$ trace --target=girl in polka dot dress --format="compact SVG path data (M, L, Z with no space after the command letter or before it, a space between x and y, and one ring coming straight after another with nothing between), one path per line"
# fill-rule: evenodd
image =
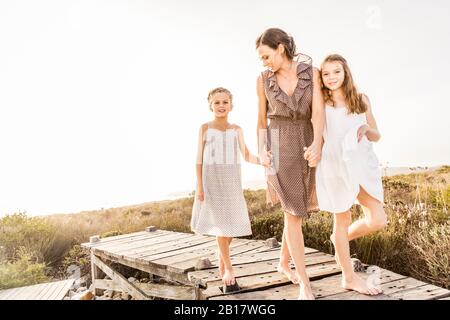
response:
M229 90L220 87L211 90L208 96L209 109L214 113L214 120L201 126L199 136L196 171L197 175L197 185L192 212L191 229L196 233L206 235L216 236L218 245L219 275L222 279L226 289L231 287L228 291L239 290L231 264L229 247L233 237L247 236L252 234L248 211L241 184L240 152L246 161L255 164L261 164L260 159L249 152L244 142L242 130L238 125L228 123L228 115L232 108L232 95Z

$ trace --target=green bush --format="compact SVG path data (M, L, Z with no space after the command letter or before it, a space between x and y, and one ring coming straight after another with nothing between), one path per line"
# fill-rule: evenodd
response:
M11 260L19 247L24 247L35 255L40 261L44 261L48 264L55 264L64 256L71 246L67 245L62 237L63 233L52 224L44 218L40 217L29 217L24 213L15 213L4 217L0 219L0 243L4 248L4 252L6 259Z
M12 261L8 261L4 260L0 265L0 289L5 289L32 285L49 281L49 279L46 274L46 263L38 263L36 258L32 252L23 247L17 248L17 250Z
M251 238L259 240L264 240L271 237L275 237L279 241L281 241L283 232L283 223L284 217L282 211L277 211L279 212L268 214L258 215L253 217L251 222L252 226L252 232L253 234Z
M64 272L67 276L71 270L68 270L72 267L75 266L80 268L80 276L90 273L90 254L89 249L83 248L79 245L72 246L72 248L64 259L63 264Z

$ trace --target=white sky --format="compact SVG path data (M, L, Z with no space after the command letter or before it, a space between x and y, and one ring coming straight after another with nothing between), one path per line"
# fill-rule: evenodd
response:
M0 215L21 210L33 215L69 212L140 203L167 197L168 193L195 189L195 161L198 126L212 119L206 101L208 90L218 85L228 87L233 93L235 106L229 120L243 127L247 145L256 153L256 126L257 110L255 80L262 68L254 48L255 38L268 27L280 27L293 35L300 51L311 56L316 67L328 53L340 53L347 58L359 88L369 95L382 137L375 147L380 161L391 166L429 166L450 164L450 140L448 99L450 66L449 21L450 6L447 1L266 1L173 1L121 1L68 0L14 1L1 0L0 9ZM264 176L262 167L243 163L243 181L261 180Z

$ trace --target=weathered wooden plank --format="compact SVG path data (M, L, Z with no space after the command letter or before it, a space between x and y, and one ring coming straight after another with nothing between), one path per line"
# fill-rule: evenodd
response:
M59 292L56 292L48 299L53 300L62 300L66 295L69 291L71 287L75 281L75 279L69 279L61 281L60 289Z
M400 291L398 291L390 295L391 297L396 298L402 300L433 300L448 297L450 297L450 291L446 289L435 286L435 285L428 284L418 287Z
M93 255L91 259L93 258L93 262L106 274L114 281L118 283L124 290L136 299L146 300L149 298L143 291L127 281L127 279L117 272L110 267L99 258L97 256Z
M191 286L177 285L170 285L151 283L138 283L137 286L149 296L152 296L166 299L177 300L191 300L195 299L195 288Z
M211 254L215 254L217 251L217 243L213 242L214 243L207 243L203 245L193 246L190 251L185 251L183 254L156 259L152 259L151 263L156 265L167 266L180 262L194 259L205 256ZM230 248L249 243L249 240L237 239L230 244Z
M278 265L279 259L270 260L261 262L250 263L234 266L234 271L237 278L245 276L256 275L276 271L276 266ZM218 268L213 269L189 272L188 277L192 282L198 281L202 286L207 286L208 282L216 281L221 279L218 274ZM334 257L323 253L314 253L316 254L305 255L305 265L311 265L329 262L334 262Z
M32 294L36 295L43 286L43 284L36 284L36 285L20 287L19 288L15 288L13 294L7 299L10 300L32 300L33 298Z
M217 261L217 245L213 244L215 245L202 252L189 257L187 260L185 255L181 258L178 258L169 262L170 264L167 265L167 270L172 272L183 273L194 270L197 262L199 258L207 258L211 261ZM261 243L256 243L250 242L251 243L242 242L244 243L235 242L230 244L230 255L231 257L237 254L251 250L261 247L265 245ZM159 259L154 262L158 263Z
M181 254L187 252L192 251L193 248L200 245L204 245L207 246L216 243L215 239L207 238L194 239L196 240L189 239L189 241L179 241L179 243L168 246L163 247L156 250L149 250L134 254L127 255L128 258L133 258L148 261L159 259Z
M317 299L319 299L330 296L336 294L344 293L349 291L341 287L341 281L342 277L340 274L335 276L329 277L312 282L312 287ZM394 281L407 278L406 276L400 275L385 269L380 268L378 273L374 279L374 284L378 284L380 285L387 284ZM366 279L373 274L365 272L358 272L358 274L361 278Z
M243 296L243 299L259 299L263 297L267 299L276 299L279 300L286 299L287 296L276 297L277 291L280 286L287 287L292 284L298 295L298 285L295 285L282 274L278 272L271 272L263 274L247 276L238 278L237 280L241 288L241 292L247 292L247 294ZM336 263L334 262L306 266L306 271L311 282L312 281L340 273L340 271ZM202 298L205 299L213 297L217 299L228 299L232 300L241 298L237 297L233 297L236 295L224 295L220 289L222 286L222 281L208 282L208 288L202 292ZM266 293L264 292L267 290L271 290ZM276 295L272 298L271 295ZM253 296L252 293L256 293Z
M165 269L156 267L147 263L144 264L133 261L121 259L113 256L110 256L106 253L95 254L103 259L107 260L127 266L133 268L141 270L150 274L165 278L172 281L176 281L185 284L192 284L188 279L187 274L179 274L171 272L167 272Z
M145 237L138 240L128 241L121 243L114 243L107 245L97 247L93 248L94 252L101 251L106 251L116 253L124 252L128 250L140 248L155 244L162 243L175 239L179 238L183 238L192 237L192 234L180 233L170 233L158 235L155 235L151 233L147 233Z
M16 299L21 300L36 300L36 297L43 288L45 286L45 282L44 284L39 284L23 287L23 289L21 294L18 298L17 296ZM57 284L52 284L55 285Z
M101 238L99 242L94 243L90 246L91 250L94 249L98 251L104 250L106 251L110 249L121 245L125 245L139 243L143 241L154 239L165 236L168 236L174 234L174 232L162 230L158 230L154 232L143 232L130 238L118 239L117 240L112 237L105 238L103 243Z
M23 294L24 290L24 287L19 287L21 288L14 288L8 298L8 300L20 300L20 295Z
M157 230L157 231L150 233L145 231L141 231L137 232L114 236L104 238L100 238L100 242L90 243L91 242L82 243L81 246L88 248L97 247L103 245L114 243L114 242L119 243L123 240L128 241L132 241L133 239L137 239L141 237L153 236L157 236L168 232L164 230Z
M55 293L58 293L60 289L60 284L58 283L53 282L51 287L49 288L48 289L45 294L44 294L40 300L50 300L51 297L55 295Z
M276 259L280 257L280 250L276 250L278 251L272 251L256 253L247 254L245 253L241 254L231 257L230 258L232 265L236 265L249 263L254 262L259 262L263 261ZM216 259L215 262L219 262Z
M183 235L172 235L169 237L159 238L149 243L143 243L139 246L132 248L118 248L113 250L109 250L111 253L124 255L125 256L132 257L140 254L144 252L148 252L155 253L164 252L174 246L179 245L183 243L198 240L207 241L209 241L208 237L203 236L199 235L181 234Z
M100 279L95 279L95 284L94 284L97 289L104 290L110 290L124 292L123 288L120 286L118 282L112 280Z
M0 291L0 300L7 300L7 297L12 294L13 290L14 289L5 289Z
M426 285L426 283L413 278L407 277L405 277L405 278L390 282L386 286L382 287L384 294L391 295L397 292L406 290L414 288L421 286Z
M380 286L383 291L383 294L375 297L373 296L368 296L358 293L354 291L348 291L326 297L327 299L340 300L356 299L359 300L386 299L398 299L394 294L398 292L402 292L406 290L413 289L425 285L425 283L421 281L401 275L396 274L390 271L379 268L381 270L381 274L385 274L390 276L391 281L382 281ZM366 279L371 275L366 273L358 273L362 278Z
M216 247L214 240L213 242L201 243L202 244L193 245L190 247L179 250L178 249L178 253L184 252L178 255L171 254L167 257L159 259L152 260L148 260L147 257L139 258L135 258L123 255L124 256L118 256L111 253L110 256L114 256L122 260L126 260L140 264L153 266L153 267L161 269L167 269L167 264L165 261L159 262L163 259L168 259L174 257L171 259L179 259L184 260L186 254L192 254L192 252L206 252L207 249Z
M37 296L36 295L36 300L43 300L43 298L46 294L48 290L50 290L54 283L50 282L43 285L41 290Z
M366 295L353 291L348 291L348 292L341 294L337 294L329 296L323 298L323 300L398 300L394 298L393 298L388 295L384 294L375 295L371 296L370 295Z

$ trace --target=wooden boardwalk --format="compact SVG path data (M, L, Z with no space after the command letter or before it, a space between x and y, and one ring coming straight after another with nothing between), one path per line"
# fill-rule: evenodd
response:
M62 300L66 295L69 291L75 280L76 279L69 279L60 281L46 283L23 287L8 289L0 291L0 300Z
M91 242L82 244L83 248L90 248L93 282L96 289L109 289L127 292L136 299L149 299L154 296L169 299L209 299L238 300L268 299L275 300L296 299L298 294L298 286L294 285L283 275L276 271L280 250L278 242L256 240L234 239L229 248L237 280L242 290L233 294L223 294L221 279L218 275L216 252L217 248L215 237L160 230L150 227L145 231L105 238L91 237ZM340 288L340 271L333 256L310 248L305 248L306 270L311 280L312 288L317 299L415 299L419 300L442 299L450 296L450 291L436 286L377 267L365 266L365 271L359 273L363 278L378 281L385 294L370 297ZM156 283L131 283L113 267L112 263L128 266L149 273L151 277L155 276L179 283L179 285L167 285ZM110 279L102 279L102 275L107 275Z

